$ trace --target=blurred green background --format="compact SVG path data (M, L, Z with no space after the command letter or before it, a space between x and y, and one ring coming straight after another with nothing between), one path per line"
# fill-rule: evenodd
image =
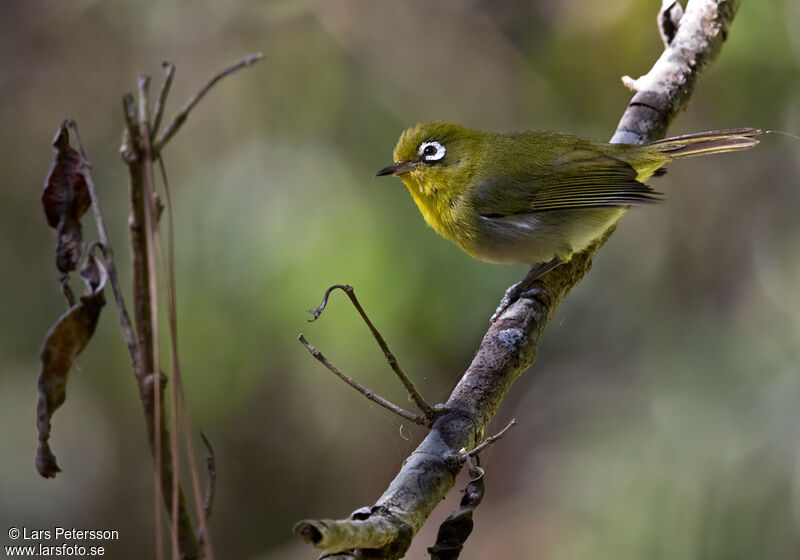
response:
M64 306L53 264L54 231L47 229L38 196L52 156L50 141L64 116L78 120L127 290L127 171L119 157L122 93L134 90L137 73L149 73L159 85L163 58L178 68L168 116L216 70L248 52L263 51L266 60L222 82L197 108L165 153L175 203L180 340L190 414L216 447L219 485L211 530L218 559L313 559L317 553L291 536L291 524L304 517L340 517L375 501L423 433L351 392L309 356L295 339L301 331L337 365L379 392L401 403L406 399L363 325L340 293L319 322L307 324L308 313L331 283L350 283L402 363L431 401L444 400L471 358L504 289L523 275L526 267L499 267L472 260L428 229L399 180L372 178L388 162L401 129L433 118L490 130L552 129L609 139L630 96L619 78L645 73L662 50L654 23L660 1L522 0L504 1L279 0L193 1L5 0L0 21L0 178L0 281L3 295L0 352L0 545L8 527L118 529L122 540L107 544L109 558L138 559L153 556L152 475L136 387L111 301L71 377L66 404L55 414L52 445L63 471L55 480L42 480L34 470L36 386L39 344ZM497 417L497 430L514 416L520 424L484 456L488 489L463 558L622 559L642 558L783 559L800 555L800 142L768 135L755 151L675 164L657 183L669 202L631 212L549 325L535 367L519 380ZM794 0L744 1L720 58L702 77L688 110L676 120L670 134L746 125L800 132L800 5ZM420 558L459 496L455 491L418 537L408 557ZM87 239L95 239L94 226L86 215Z

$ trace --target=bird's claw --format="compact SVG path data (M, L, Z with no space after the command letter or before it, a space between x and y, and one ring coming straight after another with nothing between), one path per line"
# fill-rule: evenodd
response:
M507 289L498 307L490 320L492 324L498 319L503 312L521 297L531 298L535 298L542 294L543 290L542 286L538 284L534 284L537 279L563 262L559 257L555 257L547 262L534 264L523 279Z
M543 291L543 287L538 284L526 289L523 285L524 281L517 283L507 289L499 305L490 320L491 324L495 323L498 318L514 303L521 298L527 298L531 299L536 298L541 295Z
M520 286L521 282L518 282L507 289L500 303L496 309L490 320L491 325L496 322L496 321L505 310L518 299L521 292Z

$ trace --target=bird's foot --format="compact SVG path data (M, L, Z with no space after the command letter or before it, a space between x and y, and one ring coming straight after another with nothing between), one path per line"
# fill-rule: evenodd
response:
M513 285L507 289L499 305L490 320L492 324L514 303L521 298L535 298L542 294L542 286L537 284L532 287L527 286L527 282L524 280Z
M530 269L525 277L519 282L507 289L499 305L490 320L492 324L515 302L522 297L529 298L534 298L542 294L542 285L532 284L547 272L558 266L562 261L557 257L550 261L543 263L534 264Z

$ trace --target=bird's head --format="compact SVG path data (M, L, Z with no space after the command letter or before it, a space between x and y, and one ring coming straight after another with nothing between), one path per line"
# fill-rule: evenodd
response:
M415 125L403 132L394 150L394 163L378 171L376 176L396 175L400 177L415 198L445 194L457 194L468 187L478 155L482 153L481 144L481 133L466 128L459 125L436 122Z

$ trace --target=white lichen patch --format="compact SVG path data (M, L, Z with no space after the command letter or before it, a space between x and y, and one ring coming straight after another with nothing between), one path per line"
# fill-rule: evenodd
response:
M501 346L507 349L512 350L517 348L522 344L524 344L525 338L523 331L517 328L511 328L500 331L497 336L497 339Z

